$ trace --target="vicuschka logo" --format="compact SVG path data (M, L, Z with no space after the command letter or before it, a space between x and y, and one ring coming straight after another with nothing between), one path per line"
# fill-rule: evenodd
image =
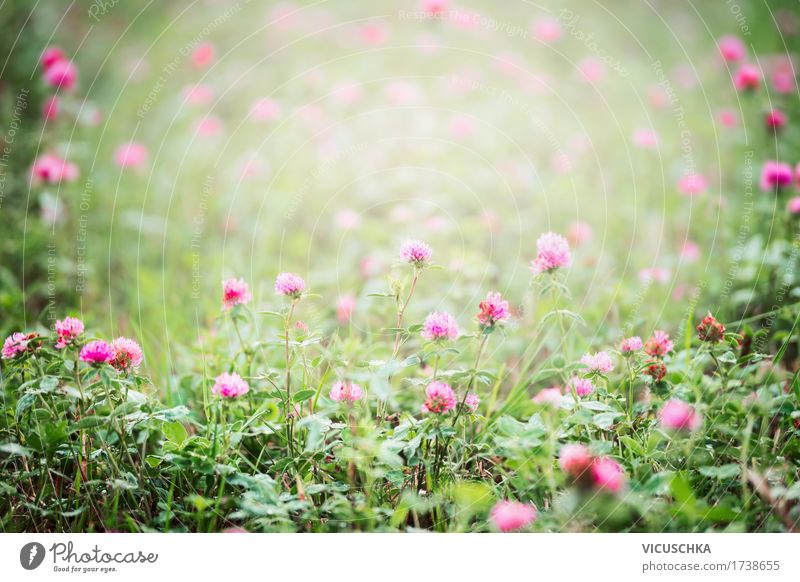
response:
M46 553L44 546L37 542L30 542L23 546L20 552L20 562L23 568L27 570L33 570L42 564Z

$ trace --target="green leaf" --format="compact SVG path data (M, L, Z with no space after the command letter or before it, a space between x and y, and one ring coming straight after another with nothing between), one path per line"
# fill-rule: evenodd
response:
M162 426L162 430L166 438L170 441L180 445L185 441L188 435L186 428L179 422L174 421L166 423Z
M301 390L294 394L292 398L292 402L299 402L304 401L312 397L316 394L316 391L312 389L304 389L306 390Z
M31 452L30 450L17 443L6 443L1 445L0 446L0 451L7 454L11 456L24 456L22 457L30 456Z
M453 488L452 494L454 502L458 508L457 514L460 519L466 521L476 514L487 509L494 498L490 487L486 483L480 482L459 482Z
M145 461L150 467L155 468L159 466L163 461L163 459L162 458L150 455L145 458Z
M630 436L624 435L619 437L620 441L629 449L637 455L642 456L646 456L646 452L643 446Z
M415 356L410 356L405 359L401 362L401 366L404 367L409 367L414 366L420 363L420 359L419 356L413 355Z
M183 419L189 417L189 412L188 407L181 405L172 408L155 411L152 415L153 418L156 418L169 421Z
M128 401L121 404L112 410L110 414L110 417L124 416L132 413L139 409L139 403L137 402Z
M595 415L592 420L595 425L602 429L608 429L615 423L615 419L623 415L622 413L616 412L602 412Z
M590 400L588 401L581 401L580 406L585 409L594 411L603 412L609 412L613 411L612 407L604 402Z
M670 483L670 490L674 499L679 502L689 505L694 506L695 502L695 498L690 485L682 473L675 474Z
M699 471L702 475L720 480L727 480L735 478L740 475L740 466L736 463L732 463L719 466L707 466L699 468Z
M738 518L739 514L734 510L731 507L721 506L715 506L708 509L704 516L705 518L715 522L729 522Z
M308 431L306 439L304 451L307 453L320 450L324 441L324 435L330 430L332 423L330 420L319 415L313 415L300 419L297 424L298 429L305 427Z
M102 383L105 387L110 388L112 385L112 379L108 372L105 368L101 368L98 373Z
M522 434L525 429L525 425L511 416L505 415L498 419L497 424L498 432L505 436L514 437Z
M259 314L268 315L276 317L283 319L285 317L284 314L275 311L271 311L267 310L268 311L259 311L255 313Z
M58 384L58 378L53 376L47 376L40 381L40 387L43 392L51 392L57 388Z
M35 401L36 395L32 393L26 393L18 400L16 408L15 416L17 421L19 421L26 410L32 406Z
M68 439L67 424L67 420L61 420L63 421L47 424L45 427L44 435L46 444L47 444L48 448L53 449Z
M671 481L673 477L673 473L668 471L653 474L642 486L641 489L644 493L651 495L664 495L668 492Z
M70 432L73 432L77 430L88 429L97 427L107 423L108 418L102 416L92 415L83 418L76 423L73 423L70 427Z
M579 323L583 324L584 322L583 318L578 314L569 310L565 309L555 309L546 313L542 321L545 322L554 317L564 317L575 320Z

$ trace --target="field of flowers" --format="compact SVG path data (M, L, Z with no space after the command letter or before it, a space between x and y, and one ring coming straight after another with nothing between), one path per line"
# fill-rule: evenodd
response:
M794 2L560 2L411 0L368 2L215 2L35 4L19 0L0 4L1 37L0 266L0 532L343 532L347 531L536 532L787 532L800 530L800 163L800 106L796 75L800 12Z

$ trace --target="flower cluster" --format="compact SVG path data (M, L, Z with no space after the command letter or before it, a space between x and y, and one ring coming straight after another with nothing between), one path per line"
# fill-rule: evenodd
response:
M624 355L628 355L632 354L641 350L643 346L643 342L639 336L632 336L622 340L620 344L620 352Z
M718 44L720 54L726 62L734 62L741 61L746 55L746 47L743 41L738 37L730 35L726 35L719 39Z
M756 66L746 63L741 65L735 73L733 77L734 85L738 91L752 92L760 87L762 76L760 71Z
M509 532L521 529L528 526L534 522L538 515L537 508L532 504L516 502L514 501L502 500L495 505L490 512L490 520L496 529L502 532Z
M604 374L610 373L614 368L613 363L609 354L603 351L592 354L586 353L581 359L581 363L588 368L591 373Z
M337 381L331 388L329 395L332 400L338 402L353 403L363 398L364 393L362 388L357 383Z
M39 336L36 332L27 333L15 332L5 339L2 349L2 359L12 359L31 350L31 346L28 345Z
M31 169L31 181L35 183L57 184L61 182L73 182L79 178L79 172L77 166L55 154L51 153L47 153L36 158Z
M765 123L768 129L776 133L782 130L787 125L787 119L785 113L777 109L772 109L765 116Z
M41 62L45 82L52 87L66 91L71 91L75 86L77 79L77 69L73 63L68 59L62 49L55 47L49 47L43 53L41 57Z
M456 407L457 401L456 396L453 390L447 383L436 381L428 385L426 389L426 399L422 407L423 412L438 414L446 413L452 410Z
M567 382L567 390L570 392L574 392L580 398L590 395L594 390L593 382L587 378L583 378L579 376L574 376Z
M345 324L350 321L351 318L356 306L356 298L352 295L348 294L340 297L337 303L337 318L340 323Z
M58 339L55 345L55 349L63 349L75 341L80 335L84 333L84 323L79 319L67 316L62 320L56 320L55 329Z
M673 399L667 402L662 408L659 414L660 423L665 429L677 431L695 431L701 426L701 417L690 405L682 401Z
M567 267L571 264L571 255L568 241L562 236L552 232L548 232L540 236L537 241L537 255L530 265L531 271L535 274L539 274L552 272L560 268Z
M294 298L295 299L299 298L305 289L305 281L299 276L292 273L285 272L278 275L276 279L274 288L276 293Z
M563 395L562 390L558 387L551 387L549 388L545 388L539 391L533 398L533 402L558 408L561 404Z
M644 372L652 378L654 382L661 382L666 375L667 371L666 365L663 360L657 358L651 359L646 362Z
M662 358L672 351L674 346L667 333L657 329L650 338L646 341L644 348L645 353L653 357Z
M620 464L615 460L609 457L601 457L594 460L591 467L592 479L597 490L612 493L618 493L623 487L626 481L624 472Z
M121 168L140 168L145 165L148 157L148 150L143 144L136 142L130 142L119 145L115 151L114 159L117 166Z
M674 345L666 332L657 329L650 338L646 342L644 348L645 353L651 357L645 363L644 371L647 375L651 376L654 382L661 382L666 375L667 371L663 358L673 350Z
M494 327L497 324L509 318L510 314L508 301L504 300L499 292L491 292L487 294L487 298L479 303L479 312L477 318L482 328L486 329Z
M776 192L791 185L794 180L794 173L792 168L789 164L772 160L768 160L763 164L759 183L759 187L766 192Z
M138 369L143 360L143 351L137 342L131 339L120 336L110 343L103 340L93 340L80 347L80 338L85 330L84 323L79 319L68 316L61 320L57 320L54 327L56 336L53 346L55 350L62 350L69 347L81 348L78 356L80 361L93 366L100 366L109 364L119 372L130 372ZM11 359L32 350L31 342L40 337L36 332L26 333L15 332L5 339L2 351L3 359Z
M113 353L110 363L114 368L121 372L129 372L138 369L143 360L143 353L142 349L138 343L132 339L120 336L111 342L111 346Z
M708 183L705 177L701 174L696 174L692 173L684 176L678 181L678 188L681 193L686 196L696 196L706 191L708 187Z
M589 486L600 492L619 493L624 486L626 481L624 472L621 466L615 459L606 456L594 457L584 445L576 444L569 444L562 446L559 455L559 465L562 471L575 483L582 486Z
M215 378L215 382L211 389L213 394L226 398L235 398L246 394L249 390L249 386L247 382L241 378L238 373L222 373Z
M477 394L471 393L466 395L464 401L464 405L468 412L472 413L476 412L478 408L480 403L480 399Z
M108 363L114 358L115 354L114 350L110 344L102 340L96 340L88 342L81 350L79 357L81 361L91 365L100 365Z
M725 330L725 326L717 320L709 312L697 327L698 336L701 341L712 343L723 341Z
M223 290L223 309L227 310L232 308L237 305L244 305L250 302L252 298L248 284L242 279L230 278L222 282Z
M432 254L431 248L424 242L417 240L407 240L402 245L400 251L400 256L403 261L414 265L417 267L423 267L430 261Z
M566 444L561 447L559 454L559 465L562 471L577 481L581 479L591 467L592 459L588 449L584 445L578 444Z
M459 334L459 329L456 321L454 317L448 313L444 312L432 312L426 317L421 334L426 340L431 341L453 340L457 338Z

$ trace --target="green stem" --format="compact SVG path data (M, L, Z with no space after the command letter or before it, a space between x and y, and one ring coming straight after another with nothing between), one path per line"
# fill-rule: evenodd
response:
M285 374L286 406L287 426L286 424L287 440L290 454L294 455L293 440L293 411L291 396L291 378L290 355L290 349L289 345L290 337L290 327L295 307L297 303L297 299L293 299L285 321L284 331L285 335L285 362L286 370Z
M461 412L465 406L465 401L473 386L479 368L481 357L488 339L488 334L483 334L479 346L477 353L473 371L470 378L470 381L463 395L460 405L456 411L456 413L452 425L454 428Z
M415 267L410 289L406 299L399 304L397 318L396 326L398 330L402 327L404 314L416 287L417 282L419 277L420 269ZM400 336L400 331L396 331L393 353L392 358L396 357L399 350Z
M633 400L633 393L635 380L636 376L633 367L631 366L630 357L626 358L626 364L628 372L629 378L628 401L628 414L629 420L633 421L633 409L634 405Z
M748 416L747 425L744 434L743 442L741 448L740 464L741 466L741 486L742 504L745 511L749 510L750 501L750 497L748 493L747 476L747 464L749 453L750 438L751 438L754 422L753 416Z
M252 375L252 354L246 346L242 336L240 330L236 316L231 315L231 318L235 332L239 341L241 351L245 356L247 364L247 375L248 377Z

